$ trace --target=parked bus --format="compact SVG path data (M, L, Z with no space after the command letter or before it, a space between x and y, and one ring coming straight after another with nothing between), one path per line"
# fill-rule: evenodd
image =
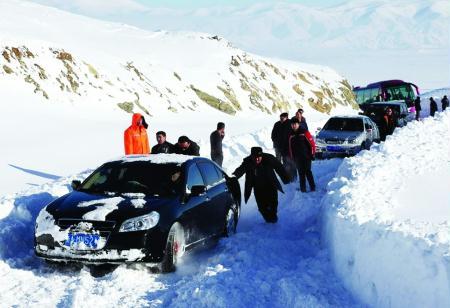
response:
M387 80L369 84L365 87L355 87L353 91L356 97L358 104L367 104L375 102L397 100L404 101L409 108L414 105L414 100L419 93L419 88L415 84L407 82L400 80Z

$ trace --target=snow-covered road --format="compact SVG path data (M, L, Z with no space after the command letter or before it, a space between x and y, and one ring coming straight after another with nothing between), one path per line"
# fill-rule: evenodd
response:
M324 161L315 161L313 169L318 185L318 192L302 194L296 190L298 182L285 186L285 195L280 194L279 221L276 225L265 224L258 212L253 198L243 208L237 234L231 238L223 239L214 247L187 255L177 272L172 274L153 274L141 268L120 267L102 277L92 278L88 269L59 268L48 266L34 256L32 239L34 220L39 210L49 201L65 189L69 179L57 181L42 188L50 193L34 191L32 195L17 197L12 212L0 222L0 283L3 287L0 297L1 306L19 306L42 305L54 307L78 306L125 306L129 307L152 306L196 307L203 306L228 307L257 307L270 306L275 307L360 306L345 289L333 272L329 259L328 251L320 245L320 227L317 220L319 213L321 199L326 192L326 185L333 177L342 160L335 159Z

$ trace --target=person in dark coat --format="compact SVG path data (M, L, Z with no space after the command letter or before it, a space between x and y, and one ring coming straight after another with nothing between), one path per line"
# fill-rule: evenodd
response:
M210 134L211 155L211 159L215 162L220 166L222 166L223 160L222 141L224 137L225 133L224 130L226 125L222 122L218 122L220 123L217 123L217 129Z
M438 107L437 104L433 98L434 97L430 97L430 116L434 117L436 111L438 111Z
M385 140L387 135L391 135L394 131L396 126L396 119L395 119L391 108L387 107L384 112L382 119L381 117L381 122L379 128L380 136L380 140L384 141Z
M300 128L302 128L306 130L309 130L308 127L306 120L307 119L303 116L304 110L301 108L299 108L296 113L294 117L291 120L291 121L296 118L299 122L300 124Z
M441 100L442 107L442 111L445 111L446 108L449 107L449 100L445 94L444 96Z
M276 157L281 163L283 157L282 153L283 151L283 147L285 147L285 143L287 138L287 134L290 130L290 127L288 117L288 113L285 112L280 115L280 120L275 123L273 127L271 135L271 139L272 139Z
M414 102L414 105L416 113L415 119L418 120L419 120L421 108L421 103L420 96L417 96Z
M315 191L316 187L313 175L311 169L311 163L314 158L316 146L314 140L312 136L308 131L303 128L301 128L298 119L293 119L291 122L292 131L289 140L289 150L291 159L295 162L299 176L300 188L300 192L306 192L306 179L308 180L309 186L311 191Z
M200 156L199 152L200 148L195 142L191 140L186 136L180 136L178 139L178 143L174 146L174 150L173 153L178 154L188 155L195 156Z
M264 153L260 147L251 147L251 155L245 158L242 163L233 173L238 179L245 174L245 202L247 202L253 189L257 205L259 210L266 222L271 223L276 223L278 220L277 214L278 200L278 191L284 192L274 172L278 174L284 183L289 183L289 176L279 161L272 154Z
M163 153L168 154L173 152L174 145L166 141L166 133L163 131L158 131L156 134L157 143L156 145L152 147L151 153L154 154L158 154Z

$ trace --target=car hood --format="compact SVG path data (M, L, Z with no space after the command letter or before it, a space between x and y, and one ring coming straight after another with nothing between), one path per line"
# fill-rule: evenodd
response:
M327 130L323 130L318 133L317 138L322 139L328 139L345 140L349 138L356 138L360 137L363 133L364 132L344 131Z
M160 209L173 201L176 197L168 198L163 198L152 196L146 196L142 194L132 194L104 195L92 194L84 192L74 191L56 200L47 207L47 211L53 216L55 220L63 218L70 219L74 219L98 221L103 221L110 220L120 222L130 218L147 214L152 211L160 211Z

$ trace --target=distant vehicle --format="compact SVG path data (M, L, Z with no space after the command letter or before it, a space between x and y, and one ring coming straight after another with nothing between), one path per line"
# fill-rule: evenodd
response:
M42 209L36 221L35 234L35 251L38 256L50 261L73 261L90 264L106 264L140 262L155 263L165 272L174 271L179 258L188 250L210 239L231 235L235 232L239 217L241 193L239 183L233 178L229 178L217 164L206 158L172 154L140 155L127 156L118 160L107 162L96 170L83 182L77 181L72 182L73 191L57 199Z
M380 127L386 108L391 108L393 112L394 117L396 120L396 127L401 127L405 126L409 122L415 119L415 112L410 112L406 104L402 101L390 101L388 102L377 102L369 104L365 104L361 106L361 108L366 116L370 118Z
M380 142L380 134L377 126L369 117L361 115L357 115L355 116L335 116L330 118L316 136L316 152L319 157L323 157L339 155L354 155L364 149L369 150L373 142Z
M356 97L357 103L361 105L376 102L396 100L404 101L408 107L412 107L414 104L414 100L419 93L419 89L416 85L412 83L399 80L387 80L369 84L365 87L355 87L353 91Z

